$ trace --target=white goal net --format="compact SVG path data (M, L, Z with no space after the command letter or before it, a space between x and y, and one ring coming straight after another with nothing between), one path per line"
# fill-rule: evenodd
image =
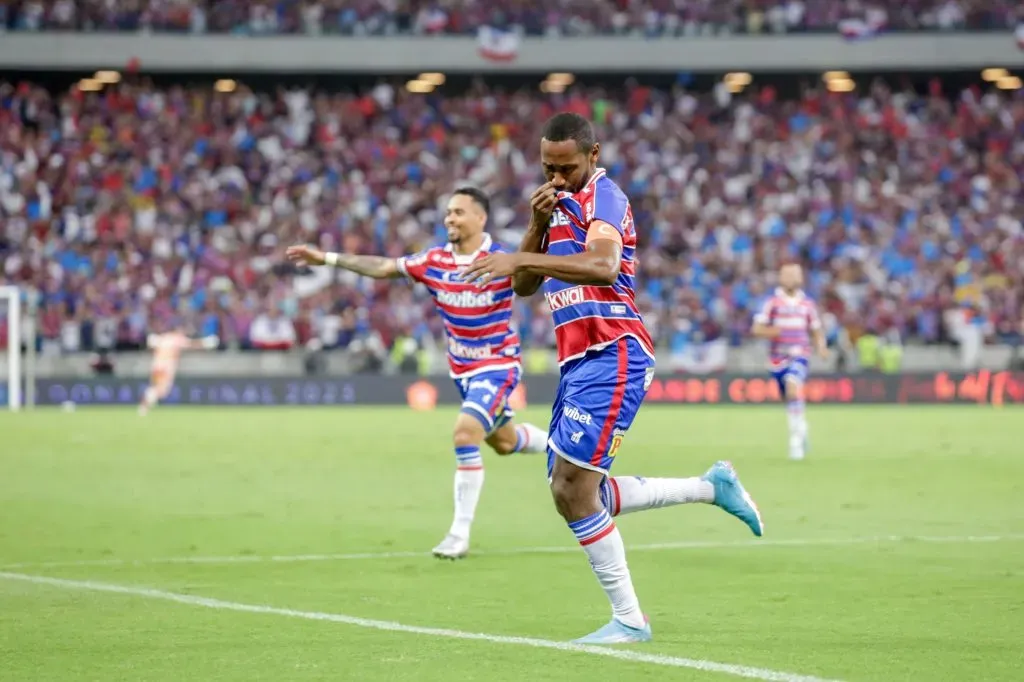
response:
M30 297L25 296L25 290L10 286L0 286L0 348L5 356L4 361L0 367L0 404L6 404L8 409L16 411L26 406L31 407L35 402L35 340L34 307Z

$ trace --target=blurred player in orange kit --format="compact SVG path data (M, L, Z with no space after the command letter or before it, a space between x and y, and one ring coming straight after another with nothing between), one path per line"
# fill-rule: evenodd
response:
M139 406L139 415L145 415L162 399L169 395L172 388L181 353L186 350L215 350L219 344L218 336L210 336L200 339L192 339L180 329L175 329L166 333L149 335L147 339L147 347L153 350L154 354L149 386L146 390Z

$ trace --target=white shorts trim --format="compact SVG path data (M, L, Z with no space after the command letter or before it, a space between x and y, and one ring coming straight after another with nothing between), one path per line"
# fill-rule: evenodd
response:
M608 477L609 471L593 465L588 462L582 462L568 455L562 451L556 446L550 437L547 442L548 447L558 456L568 462L580 468L600 473Z
M472 377L482 373L513 369L518 369L522 372L520 361L513 362L497 365L491 365L484 367L461 373L449 372L449 376L453 379L462 379Z
M461 409L470 409L478 413L483 416L489 431L494 429L495 421L483 407L475 403L468 401L464 401L461 405Z

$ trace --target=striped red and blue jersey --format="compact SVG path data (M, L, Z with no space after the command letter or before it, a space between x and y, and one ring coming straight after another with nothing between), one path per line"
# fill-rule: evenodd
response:
M520 367L520 339L511 326L513 292L510 277L496 279L482 288L462 280L458 272L480 255L508 250L492 241L489 235L485 235L485 241L476 253L469 255L457 255L450 245L432 248L411 256L402 257L397 260L398 269L409 278L427 287L444 322L447 335L447 352L451 377L457 378L470 376L481 372Z
M580 357L589 351L604 348L627 336L635 337L645 351L654 359L654 344L635 303L636 248L637 240L631 207L625 194L605 173L605 169L598 169L579 193L563 192L559 194L557 207L550 221L546 249L548 255L567 256L585 252L588 228L596 221L602 221L612 226L620 233L623 242L620 272L614 284L609 286L576 285L551 278L545 278L543 289L554 319L559 365Z
M772 296L766 300L761 310L754 318L755 323L777 327L780 331L779 335L769 341L769 356L771 367L779 367L796 358L808 359L811 353L811 331L821 329L821 323L814 302L801 291L797 291L793 296L787 295L781 288L777 288Z

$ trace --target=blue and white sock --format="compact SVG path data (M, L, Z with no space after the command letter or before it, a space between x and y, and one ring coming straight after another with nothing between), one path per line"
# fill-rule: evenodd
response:
M709 482L697 477L681 479L630 477L606 478L601 484L600 497L603 504L612 517L633 512L690 503L714 503L714 486Z
M541 454L546 453L548 436L547 432L529 423L516 424L515 429L517 441L513 452L527 454Z
M484 482L484 473L483 462L478 446L461 446L455 448L457 467L454 479L454 518L449 533L460 538L469 540L471 527Z
M611 603L614 618L626 625L637 629L645 627L645 619L640 607L626 560L624 545L620 534L607 509L603 509L587 517L568 524L582 547L587 554L593 571Z

